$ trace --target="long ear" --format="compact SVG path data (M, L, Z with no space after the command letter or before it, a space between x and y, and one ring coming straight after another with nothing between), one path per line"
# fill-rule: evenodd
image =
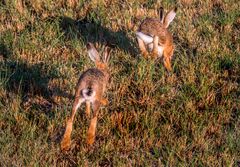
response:
M110 51L111 51L109 47L105 47L104 52L104 53L103 57L104 55L103 60L104 63L108 63L110 58Z
M168 12L165 18L164 19L164 23L163 24L166 29L173 20L176 15L177 7L175 7L175 8Z
M163 23L164 17L164 11L163 7L160 7L159 11L160 21L162 23Z
M87 46L88 54L91 60L95 62L95 63L100 61L99 53L98 52L92 43L88 42L90 43L87 43Z

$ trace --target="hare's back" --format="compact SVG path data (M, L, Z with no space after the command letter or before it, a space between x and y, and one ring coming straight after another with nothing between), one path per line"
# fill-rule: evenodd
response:
M145 34L148 35L153 36L157 36L161 37L166 36L167 30L166 32L166 27L165 29L159 19L153 18L146 18L141 24L139 28L139 32L140 31Z
M79 79L79 82L104 82L105 76L105 74L100 70L96 68L91 68L89 69L82 73L82 74Z

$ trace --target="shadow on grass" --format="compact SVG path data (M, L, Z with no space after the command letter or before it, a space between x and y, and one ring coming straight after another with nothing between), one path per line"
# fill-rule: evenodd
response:
M48 85L51 79L60 78L57 74L57 70L43 63L39 63L31 65L25 62L17 61L13 61L5 59L5 60L0 62L1 75L1 79L3 83L4 88L8 93L18 95L21 99L21 105L25 110L32 109L44 112L48 117L51 112L52 107L55 103L52 97L53 92L59 96L63 97L72 98L72 96L62 91L58 88L48 89Z
M6 47L7 46L2 43L0 43L0 56L1 56L5 59L9 56L13 55L12 54L11 50L10 49Z
M137 53L137 49L135 46L134 41L131 40L127 35L126 31L122 30L115 32L105 27L104 27L99 23L97 23L87 17L81 20L75 20L69 17L60 17L59 19L60 27L64 33L66 38L69 39L74 38L77 34L77 37L86 43L89 42L95 43L99 43L103 45L106 45L113 49L118 48L130 54L131 54L134 58Z
M22 99L21 98L23 104L24 103L30 101L30 97L34 98L34 97L39 96L43 97L41 98L47 100L49 105L54 102L51 98L51 91L47 88L49 80L56 77L57 76L52 76L48 75L43 71L48 68L42 63L31 65L28 64L24 62L18 61L14 61L6 60L2 62L1 63L1 73L3 78L0 79L5 79L4 86L8 93L9 92L19 95ZM45 106L47 103L42 100L43 104L36 105L36 103L32 102L35 100L31 100L31 103L33 103L32 107L37 108L35 109L40 108L45 110L50 107L49 106Z

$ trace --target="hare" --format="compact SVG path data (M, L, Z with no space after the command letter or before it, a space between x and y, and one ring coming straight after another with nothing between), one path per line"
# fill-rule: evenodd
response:
M108 69L108 62L110 57L109 54L109 48L106 47L104 53L103 57L101 62L99 54L92 43L88 43L87 46L88 54L91 60L95 62L96 68L91 68L82 73L79 79L76 87L74 103L73 104L71 116L68 119L66 125L65 133L61 142L61 150L67 150L70 148L71 138L72 126L74 121L74 117L78 109L82 103L86 102L86 115L90 118L90 105L92 105L93 113L93 117L90 122L90 126L87 133L87 143L91 145L94 143L96 130L97 120L98 115L101 105L108 105L108 100L103 97L107 87L109 80L110 75Z
M171 10L167 13L165 17L164 18L163 9L161 6L160 11L160 19L152 18L147 18L141 23L137 32L136 33L138 44L141 52L144 56L146 59L148 55L148 50L152 52L152 57L154 58L163 56L164 65L168 71L172 70L171 64L171 60L173 53L174 49L173 38L171 33L167 29L169 25L173 20L176 14L177 8L175 8ZM147 49L146 48L147 45Z

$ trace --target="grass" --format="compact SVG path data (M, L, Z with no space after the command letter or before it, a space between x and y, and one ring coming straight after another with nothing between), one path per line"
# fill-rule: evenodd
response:
M55 2L50 0L43 2L38 0L31 2L18 0L12 1L7 1L0 2L0 137L0 166L7 166L239 166L240 162L240 102L239 98L240 94L240 45L240 21L239 2L232 0L217 1L181 0L177 2L172 0L154 1L106 1L78 1L72 0ZM84 114L83 107L77 114L72 137L73 141L70 152L60 152L59 143L63 134L66 118L70 113L75 85L82 71L94 65L87 56L85 44L89 41L93 42L100 51L106 43L112 47L112 57L110 64L112 77L110 87L106 95L110 101L109 105L101 109L97 131L96 142L90 148L85 141L89 121ZM177 15L170 27L176 47L173 63L174 72L169 75L164 69L161 61L152 62L143 58L138 49L134 33L141 20L148 16L157 17L157 10L161 5L169 9L175 5L179 7Z

